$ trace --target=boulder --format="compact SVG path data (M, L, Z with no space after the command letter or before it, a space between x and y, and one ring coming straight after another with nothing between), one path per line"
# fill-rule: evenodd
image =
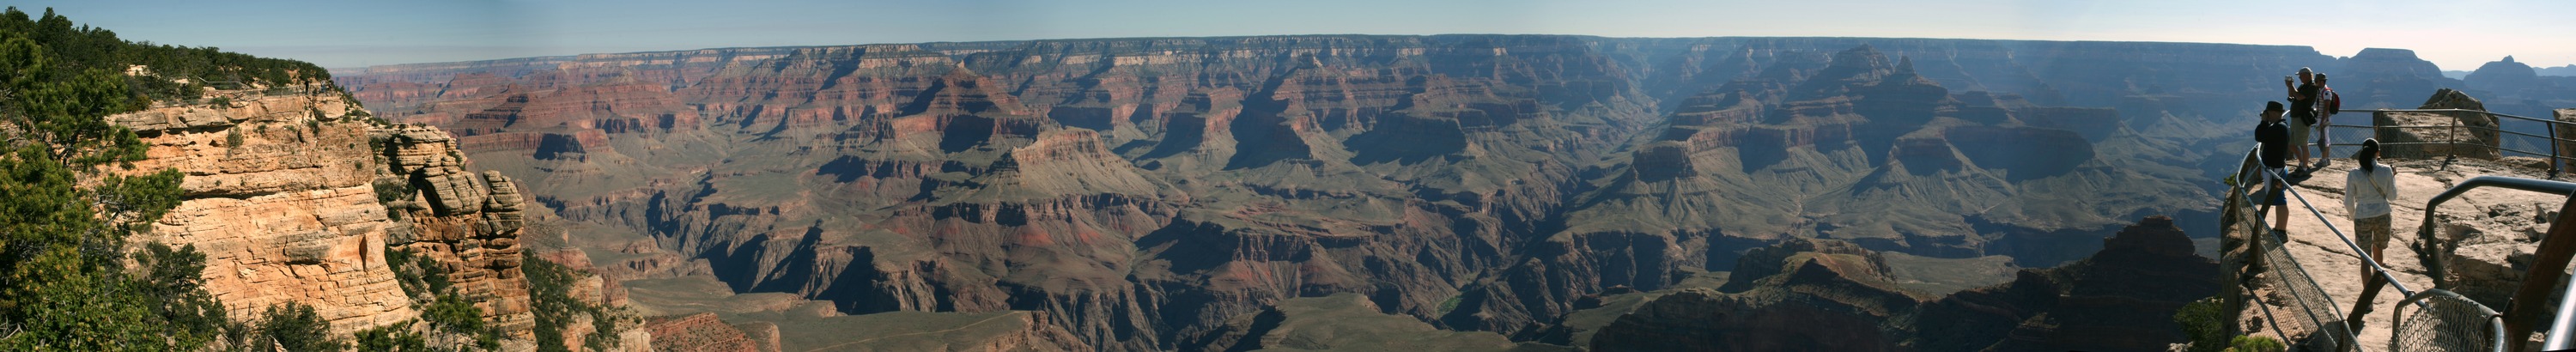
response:
M2379 128L2374 137L2384 144L2409 143L2443 143L2447 144L2385 145L2381 156L2391 158L2420 158L2458 156L2493 160L2501 156L2498 149L2499 133L2494 130L2497 126L2496 117L2482 112L2486 109L2480 101L2464 92L2450 89L2440 89L2417 109L2456 109L2477 111L2423 112L2380 112L2373 115L2374 126L2457 126L2457 128Z

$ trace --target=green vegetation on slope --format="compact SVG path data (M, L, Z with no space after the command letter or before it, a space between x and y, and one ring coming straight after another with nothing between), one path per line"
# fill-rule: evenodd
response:
M536 315L535 333L537 341L563 341L566 325L577 323L578 315L588 315L593 326L592 333L586 336L584 350L605 350L615 348L617 340L613 335L617 320L612 311L573 298L569 293L573 283L583 274L573 269L543 259L531 258L524 261L521 269L529 281L532 300L532 309ZM539 351L568 351L568 346L546 343L540 343Z
M499 350L501 332L483 320L484 312L453 290L453 286L439 262L434 259L414 253L407 249L390 249L386 252L386 261L396 276L397 283L413 301L413 307L422 312L417 321L425 324L440 346L454 346L443 350ZM357 337L362 349L372 351L394 350L409 351L428 351L430 337L406 328L409 324L394 324L358 332Z
M223 308L201 289L194 271L203 268L204 256L191 247L176 249L155 245L132 255L138 266L124 266L126 239L178 205L180 173L168 171L130 176L109 173L110 168L142 159L144 148L132 131L105 122L104 117L143 106L116 75L103 70L69 70L36 39L14 27L0 33L0 93L0 146L0 350L170 350L202 348L223 335Z
M67 73L95 70L121 72L135 65L145 66L153 75L119 78L130 80L127 91L147 95L157 100L198 100L201 89L211 84L217 88L238 89L252 85L279 87L296 84L328 82L328 73L317 65L294 60L266 58L223 51L214 47L189 47L125 41L108 29L83 26L75 27L68 18L56 14L49 8L41 16L33 18L13 6L0 15L0 30L30 39L51 49L54 64L46 69Z

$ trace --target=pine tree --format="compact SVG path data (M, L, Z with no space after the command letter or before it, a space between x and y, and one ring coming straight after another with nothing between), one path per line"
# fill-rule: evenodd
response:
M202 270L204 258L191 248L170 250L164 245L135 257L148 263L139 278L122 265L124 240L179 204L181 175L173 170L130 177L109 172L104 166L127 168L142 157L144 147L132 131L105 121L107 115L143 108L121 77L102 69L69 70L36 39L71 35L49 31L19 32L14 25L0 34L0 335L0 350L162 351L199 349L217 337L223 308L196 286L195 273ZM67 22L49 14L39 28L68 27Z

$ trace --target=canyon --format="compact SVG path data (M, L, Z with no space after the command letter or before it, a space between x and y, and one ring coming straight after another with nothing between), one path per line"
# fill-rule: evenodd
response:
M833 347L856 341L956 348L1067 350L1232 350L1396 345L1463 350L1657 349L1658 336L1745 333L1762 316L1810 316L1838 341L1935 350L2032 347L2122 350L2180 340L2179 334L2103 339L2209 292L2200 286L2132 290L2104 277L2216 271L2187 253L2216 234L2217 180L2232 167L2262 102L2282 95L2273 77L2310 66L2333 74L2348 107L2407 106L2433 88L2459 86L2408 50L2372 49L2341 59L2307 47L2216 44L1853 38L1617 38L1529 35L1331 36L1055 40L718 49L568 56L336 69L333 80L376 115L406 125L383 133L456 151L403 150L391 172L439 186L424 191L413 219L473 231L422 231L409 244L506 278L521 240L501 235L524 217L550 217L554 239L581 250L604 284L631 289L638 309L710 346ZM376 175L369 169L333 171L322 186L237 185L321 202ZM1977 322L1953 332L1880 322L1947 317ZM396 308L348 307L333 319L367 320L413 313ZM1372 332L1317 323L1326 319L1378 327ZM444 167L469 158L483 174ZM1386 330L1415 335L1395 345ZM1683 321L1708 315L1755 319ZM2104 314L2046 314L2064 308Z

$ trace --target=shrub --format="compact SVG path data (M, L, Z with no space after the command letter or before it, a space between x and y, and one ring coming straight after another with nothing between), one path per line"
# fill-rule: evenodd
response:
M291 301L287 303L270 307L264 314L259 327L260 333L258 337L265 343L254 343L254 347L265 347L272 346L289 351L336 351L348 348L348 343L330 334L328 322L319 317L312 307Z
M397 277L398 284L411 296L430 296L447 293L451 285L442 266L434 259L423 255L419 255L407 249L393 249L385 252L387 261Z
M357 349L361 351L430 351L425 338L420 334L404 329L402 325L398 324L379 327L361 331L355 334Z
M617 347L613 333L617 317L606 310L570 296L570 286L585 273L536 257L524 261L521 269L529 283L533 310L536 314L534 333L538 341L563 341L565 327L575 321L579 315L590 315L594 331L586 337L585 349L603 350ZM540 343L539 351L567 351L570 346L559 346L549 343Z
M2225 331L2222 303L2219 297L2211 297L2186 304L2178 310L2173 319L2182 329L2190 340L2192 352L2209 352L2222 350L2229 341Z
M436 330L474 337L476 345L486 350L497 350L499 346L499 333L483 321L483 311L472 304L453 294L440 294L432 303L422 309L422 319L430 324Z
M180 174L171 170L129 177L106 172L109 164L130 170L146 149L133 131L108 122L104 117L147 107L148 103L124 77L77 59L97 48L71 47L68 55L47 47L64 48L51 30L69 28L69 21L49 14L42 22L29 21L24 14L13 10L0 18L0 75L9 77L0 81L0 102L0 142L0 220L0 273L0 350L198 350L236 324L222 321L222 307L195 282L204 260L194 249L147 245L142 253L127 252L125 239L144 229L178 202Z
M2280 342L2269 337L2259 336L2237 336L2232 339L2230 347L2223 351L2228 352L2281 352L2286 351L2286 346Z

